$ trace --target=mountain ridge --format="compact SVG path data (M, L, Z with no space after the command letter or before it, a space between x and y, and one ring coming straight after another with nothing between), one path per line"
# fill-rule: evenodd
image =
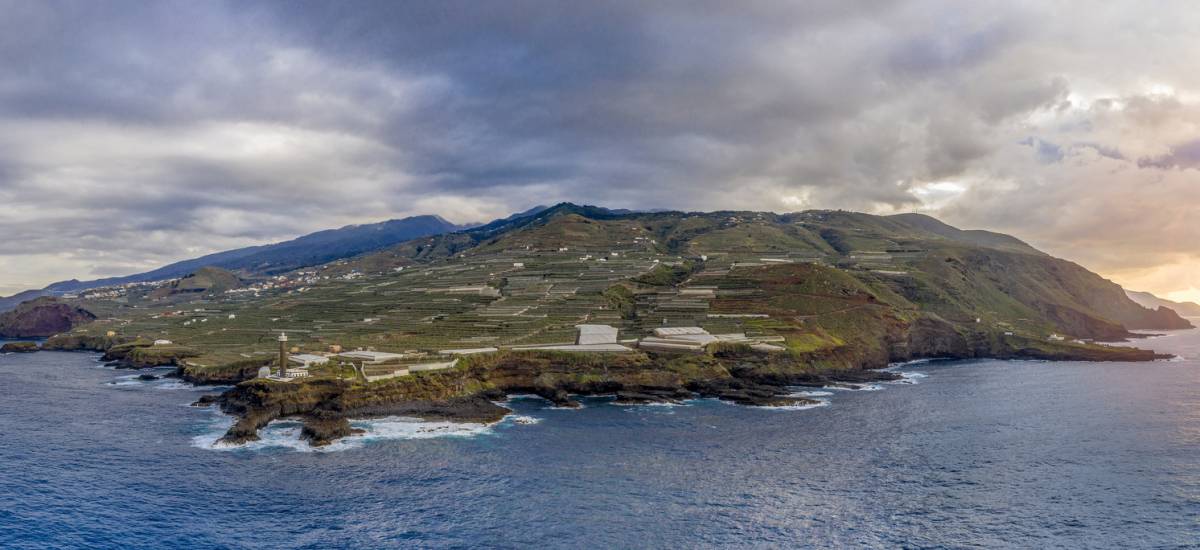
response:
M1134 301L1145 307L1149 308L1166 307L1173 310L1180 315L1188 317L1200 317L1200 304L1193 302L1187 302L1175 301L1161 298L1149 292L1143 292L1130 290L1126 289L1126 294Z
M259 275L270 275L320 264L371 251L426 235L464 229L469 226L457 225L435 215L421 215L366 224L354 224L310 233L290 240L223 251L173 263L142 273L84 281L74 279L53 283L41 289L29 290L0 299L0 311L7 311L22 302L42 296L72 293L95 288L138 282L150 282L185 277L204 267L213 267Z

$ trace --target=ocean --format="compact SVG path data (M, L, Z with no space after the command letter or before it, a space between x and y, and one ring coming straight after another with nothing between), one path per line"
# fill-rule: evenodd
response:
M874 547L973 548L1200 548L1200 330L1174 332L1136 344L1182 355L1180 360L1138 364L959 361L901 365L905 380L848 390L801 390L823 402L818 407L766 409L699 400L680 406L619 406L600 398L586 399L582 410L559 410L534 397L508 401L515 414L494 427L422 422L396 418L356 422L369 433L317 451L298 441L298 423L279 422L265 430L263 441L238 448L212 448L229 421L216 411L187 406L210 389L170 380L140 381L133 372L104 368L93 354L48 352L0 356L0 548L419 548Z

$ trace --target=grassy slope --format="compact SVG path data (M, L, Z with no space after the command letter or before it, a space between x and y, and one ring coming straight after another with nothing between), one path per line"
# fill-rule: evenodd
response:
M1076 265L1047 256L1010 237L980 232L963 232L927 218L818 211L787 215L739 212L613 215L580 207L560 206L500 230L484 229L416 239L379 252L317 268L327 279L304 291L269 292L259 296L208 295L184 305L141 297L87 304L102 318L80 332L97 338L110 329L126 337L169 338L201 353L186 360L195 373L218 377L221 371L243 372L274 357L273 336L283 329L302 351L322 351L332 344L394 351L571 341L576 322L605 322L622 328L623 337L641 336L664 321L785 338L788 349L809 361L825 360L835 351L845 364L872 364L907 355L1005 349L1003 332L1038 343L1054 332L1081 337L1124 337L1123 321L1152 321L1141 308L1114 294L1119 288ZM679 300L674 290L691 285L720 287L716 300ZM500 297L446 293L447 286L488 285L503 289ZM771 313L769 320L715 320L708 313ZM804 263L730 268L736 263L754 264L767 257ZM164 311L186 308L185 317L165 317ZM357 272L363 276L350 281L337 277ZM685 263L684 269L666 268L665 263Z

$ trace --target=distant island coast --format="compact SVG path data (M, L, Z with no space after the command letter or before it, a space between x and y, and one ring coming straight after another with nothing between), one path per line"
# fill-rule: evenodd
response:
M49 287L0 316L0 338L48 337L43 345L7 343L3 351L80 350L102 352L106 361L126 369L175 365L174 376L196 384L232 384L234 388L199 400L238 418L222 442L236 444L257 439L258 430L277 418L299 418L310 444L323 445L353 434L349 419L390 415L473 422L496 422L510 412L496 403L516 394L534 394L565 407L577 406L576 395L611 395L627 403L675 402L705 396L754 407L805 404L790 387L870 383L898 376L883 369L891 363L926 358L987 358L1142 362L1166 357L1150 351L1102 344L1138 337L1132 330L1173 330L1192 326L1169 307L1146 308L1130 299L1122 288L1076 264L1046 254L1013 237L990 232L961 230L919 214L880 216L840 211L809 211L785 215L761 212L629 212L563 203L475 227L423 227L418 237L361 245L357 233L285 247L215 257L161 275Z

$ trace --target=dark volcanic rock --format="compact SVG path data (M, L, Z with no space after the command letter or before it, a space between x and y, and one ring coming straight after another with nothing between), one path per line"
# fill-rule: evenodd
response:
M148 381L158 380L159 378L158 376L151 374L142 374L137 377L139 380Z
M218 404L220 396L215 394L202 395L196 402L195 402L190 406L199 407L207 407L216 404Z
M335 379L319 379L296 383L254 379L240 384L215 399L223 412L240 417L221 439L223 443L240 444L258 439L258 431L274 419L295 416L314 420L310 431L313 441L331 442L342 424L338 419L395 416L413 417L428 420L489 423L499 421L511 411L496 404L481 395L458 396L451 388L431 388L411 379L399 379L366 385ZM208 403L199 401L195 405L203 405Z
M39 351L39 348L37 344L32 342L9 342L0 347L0 353L29 353Z
M47 337L72 330L76 326L95 320L96 316L86 310L53 298L46 297L23 303L15 309L0 316L0 338L36 338Z
M347 419L341 417L329 418L307 417L304 422L301 433L302 439L309 441L310 445L317 447L328 445L341 438L365 433L364 430L353 428Z

